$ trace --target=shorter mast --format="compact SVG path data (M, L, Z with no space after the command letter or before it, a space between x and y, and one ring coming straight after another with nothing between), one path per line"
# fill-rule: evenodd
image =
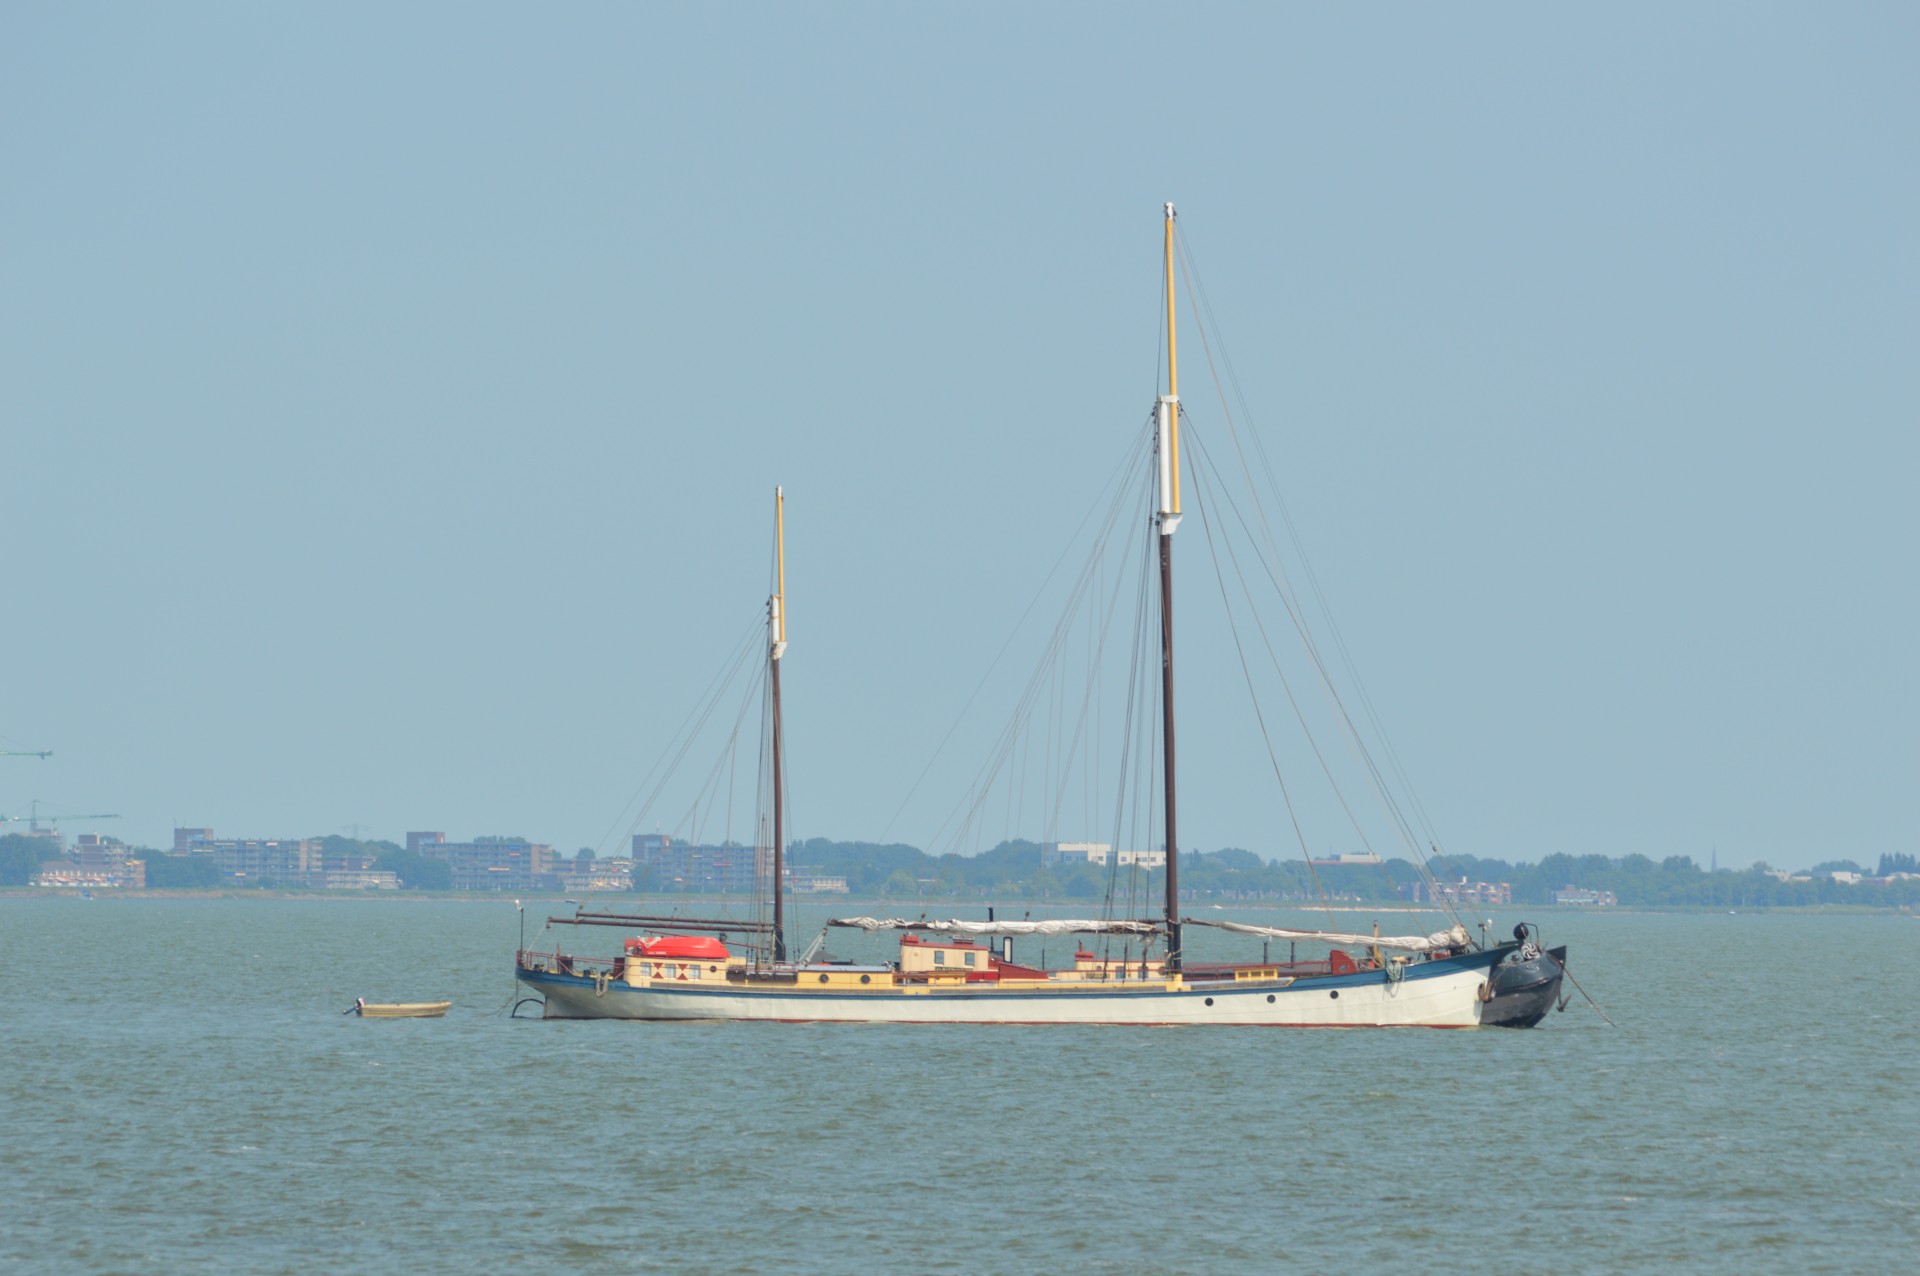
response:
M784 917L784 810L783 741L780 678L780 662L786 649L784 598L784 521L783 490L776 486L776 572L775 591L769 599L769 641L768 654L771 704L772 842L773 959L777 962L786 960Z
M1167 935L1166 971L1175 975L1181 970L1183 938L1179 914L1174 702L1171 537L1181 519L1179 475L1177 366L1175 333L1174 204L1165 203L1165 275L1168 371L1168 392L1157 401L1156 457L1158 469L1158 548L1161 603L1163 744L1165 833L1165 924Z

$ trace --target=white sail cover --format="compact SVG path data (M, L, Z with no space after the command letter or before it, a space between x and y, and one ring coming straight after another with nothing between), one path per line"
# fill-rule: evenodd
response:
M983 921L883 919L868 917L830 919L827 926L863 929L868 932L879 930L915 930L966 935L1046 936L1072 934L1153 934L1157 930L1151 923L1136 921L1060 920Z
M1240 933L1291 940L1308 940L1367 947L1371 946L1425 953L1440 949L1466 948L1470 941L1469 933L1461 926L1423 936L1376 936L1369 934L1256 926L1222 921L1202 921L1195 919L1198 924Z

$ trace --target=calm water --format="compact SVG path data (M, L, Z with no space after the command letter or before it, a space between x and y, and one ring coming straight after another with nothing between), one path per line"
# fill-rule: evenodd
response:
M1534 1032L1330 1032L544 1023L506 1018L517 919L507 902L0 899L0 958L9 977L0 1011L0 1266L24 1271L677 1270L736 1264L769 1271L1305 1270L1437 1262L1471 1271L1907 1271L1920 1245L1920 1017L1908 998L1920 957L1920 922L1900 916L1546 916L1550 940L1573 943L1572 969L1619 1027L1574 1004ZM353 1000L455 999L445 1021L364 1022L338 1013Z

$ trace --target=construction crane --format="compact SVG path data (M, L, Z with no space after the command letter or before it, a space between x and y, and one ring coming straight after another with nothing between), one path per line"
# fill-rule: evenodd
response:
M60 820L77 821L91 821L120 818L119 813L91 813L52 815L41 816L39 810L40 801L36 799L32 802L30 815L25 818L29 821L30 831L37 833L53 830ZM18 823L23 817L16 815L6 816L0 814L0 822ZM44 831L41 826L43 819L48 827Z

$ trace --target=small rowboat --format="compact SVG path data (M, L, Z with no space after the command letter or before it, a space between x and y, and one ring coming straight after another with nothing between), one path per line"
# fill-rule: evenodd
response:
M356 1003L347 1013L370 1018L443 1018L451 1005L450 1001L418 1003L368 1003L361 999L356 999Z

